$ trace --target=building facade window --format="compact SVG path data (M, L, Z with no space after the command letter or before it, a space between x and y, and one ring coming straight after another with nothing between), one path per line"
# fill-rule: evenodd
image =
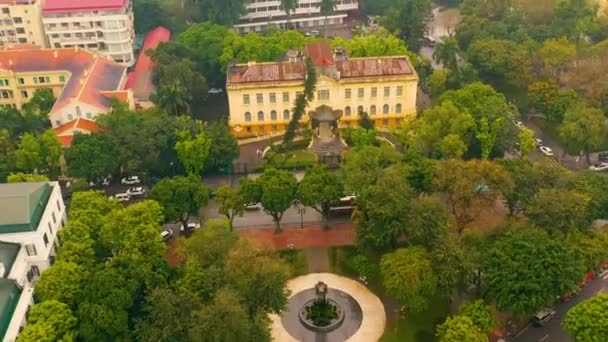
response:
M61 206L59 200L56 201L56 202L58 210L62 211L61 210Z
M396 95L398 96L402 96L403 94L403 86L397 86L396 91Z
M376 113L376 107L377 106L373 105L371 106L370 107L370 115L375 115Z
M357 109L357 113L360 114L364 112L363 106L358 106Z
M257 115L258 121L264 121L264 115L263 111L259 111Z
M283 119L286 120L290 120L290 114L289 110L284 110L283 113Z
M91 119L92 118L92 114L89 112L86 113L86 118Z
M74 120L73 119L73 115L72 114L68 114L67 117L68 117L68 121Z
M351 108L350 106L346 106L345 109L345 116L349 117L351 114Z
M395 112L397 113L401 113L402 111L402 106L401 104L397 104L395 108Z
M63 83L65 82L65 76L61 75L59 77L59 81Z
M251 114L250 112L246 112L244 116L246 122L251 122L252 119Z
M373 98L377 97L377 87L372 87L371 90L371 97Z
M349 88L345 89L345 99L351 99L352 93L351 95L351 90L352 89Z
M40 271L38 267L39 266L33 265L31 267L31 271L33 275L39 277L40 275Z
M290 100L289 92L283 92L282 94L283 102L289 102Z
M358 88L358 96L359 98L363 98L364 96L364 88Z
M325 100L325 101L329 100L329 90L319 90L318 93L318 99L321 100Z
M24 79L22 78L18 78L18 83L20 84L24 84Z
M389 105L387 104L386 103L383 107L383 114L388 114L389 112Z
M24 98L28 98L28 94L27 91L23 90L25 91L21 91L21 96Z
M49 231L51 235L53 234L52 227L50 223L48 223L48 225Z
M272 121L276 121L277 119L277 112L274 110L272 110L271 113L271 119Z
M55 122L56 126L61 126L61 121L60 120L56 120Z
M54 212L52 212L52 215L53 223L56 223L56 216Z
M270 93L269 95L269 99L270 103L276 103L276 93Z
M36 248L34 244L27 244L29 245L25 245L26 251L28 256L36 256L37 254Z
M80 117L82 113L81 112L81 108L78 106L76 106L76 113L78 117Z
M389 97L390 95L390 87L386 86L384 88L384 97Z
M263 94L256 94L256 100L258 104L262 104L263 102Z
M244 94L246 95L243 95L243 103L246 105L250 104L250 96L248 94Z
M43 240L45 244L45 247L48 247L49 242L47 233L44 233L43 236Z

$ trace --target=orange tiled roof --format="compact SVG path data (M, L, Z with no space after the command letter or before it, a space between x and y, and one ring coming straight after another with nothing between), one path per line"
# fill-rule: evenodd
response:
M82 118L78 118L54 129L54 130L60 141L62 146L65 148L70 146L75 132L85 133L89 133L98 131L102 129L96 122L88 119Z
M91 105L103 110L109 110L110 100L103 92L121 90L123 85L123 81L126 71L126 67L83 49L74 48L52 49L40 49L31 46L13 46L0 51L0 69L18 72L68 71L72 74L67 81L51 112L59 109L67 105L74 100Z

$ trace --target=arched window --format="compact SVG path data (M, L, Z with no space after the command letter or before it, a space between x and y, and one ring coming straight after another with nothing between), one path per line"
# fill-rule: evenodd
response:
M397 104L395 108L395 112L397 113L401 113L402 111L402 106L401 104Z
M357 109L358 114L361 114L364 110L363 111L363 106L358 106Z
M82 109L78 106L76 106L76 110L77 116L81 117L80 116L82 115L81 110Z
M376 113L376 107L377 106L373 105L371 106L370 107L370 115L375 115Z
M272 121L276 121L277 119L277 112L274 110L272 110L271 113L271 119Z
M348 106L346 107L345 108L345 116L349 117L351 114L351 108L352 107Z
M389 112L389 105L387 104L386 103L383 107L383 114L388 114Z
M246 112L244 118L245 116L245 120L246 122L250 122L252 121L252 117L250 112Z
M286 120L290 120L290 114L289 110L284 110L283 115L283 119Z
M258 115L258 121L264 121L264 115L263 111L259 111L257 115Z

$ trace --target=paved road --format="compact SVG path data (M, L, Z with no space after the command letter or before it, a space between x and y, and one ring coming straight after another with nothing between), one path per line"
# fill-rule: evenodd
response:
M567 342L572 341L571 339L561 327L561 323L567 311L572 307L581 301L592 297L601 291L608 292L608 272L605 272L605 274L589 282L584 288L580 294L569 301L559 305L555 309L557 312L557 316L544 327L538 328L529 326L529 327L512 340L516 342Z

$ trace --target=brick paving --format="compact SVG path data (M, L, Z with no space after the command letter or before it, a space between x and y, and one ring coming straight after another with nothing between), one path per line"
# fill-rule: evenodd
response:
M275 233L275 227L239 229L237 230L241 236L250 238L256 241L260 244L275 249L286 249L290 243L297 249L315 247L345 246L355 244L355 232L353 224L349 223L335 223L328 229L322 229L320 225L305 225L303 229L296 227L285 227L281 233Z

